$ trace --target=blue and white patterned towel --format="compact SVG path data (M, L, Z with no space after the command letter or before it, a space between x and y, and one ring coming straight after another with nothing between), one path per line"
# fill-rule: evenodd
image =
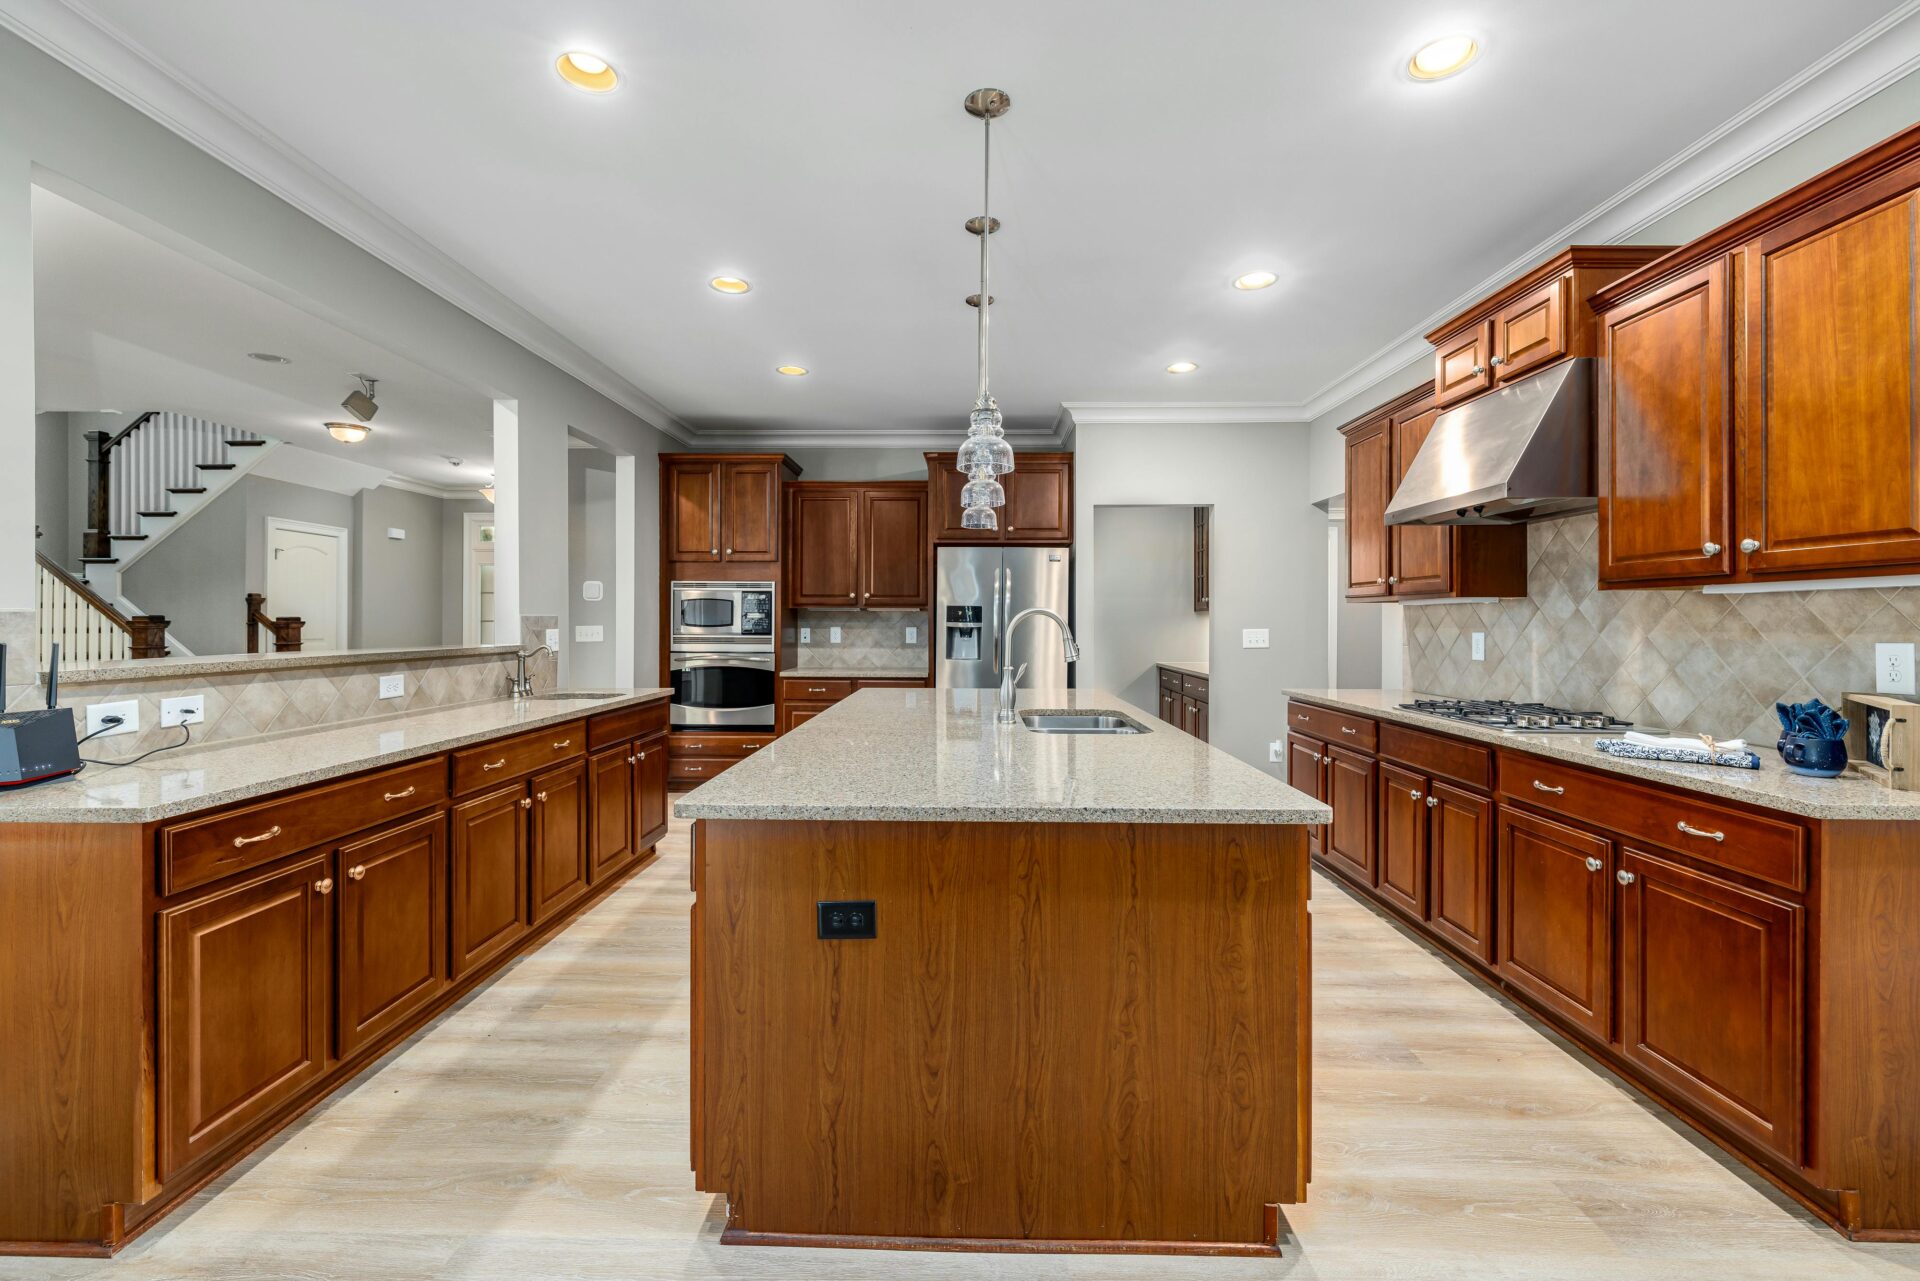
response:
M1671 748L1652 748L1630 743L1623 739L1599 739L1594 742L1595 749L1622 758L1680 763L1711 764L1734 768L1759 769L1761 762L1757 754L1750 751L1709 753L1703 744L1699 749Z

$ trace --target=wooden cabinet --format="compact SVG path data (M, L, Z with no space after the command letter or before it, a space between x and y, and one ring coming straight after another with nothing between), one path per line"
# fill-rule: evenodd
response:
M1016 471L1000 477L1007 498L995 530L961 529L960 492L967 478L954 469L955 453L928 453L930 514L935 543L1001 543L1023 545L1067 544L1072 542L1072 453L1016 453Z
M696 785L718 775L739 761L763 748L777 736L781 701L776 697L776 731L716 731L708 729L675 730L666 737L668 755L667 774L670 783Z
M237 1139L319 1079L327 1069L331 948L328 910L334 885L330 856L319 855L157 914L159 1081L159 1174L163 1178Z
M1427 925L1435 934L1481 962L1490 964L1494 957L1494 865L1493 801L1435 778L1428 785L1428 837L1429 843Z
M1158 669L1161 700L1160 705L1160 718L1204 742L1208 741L1209 723L1210 679L1174 668L1162 666Z
M1498 382L1506 382L1568 354L1568 309L1572 272L1548 280L1502 307L1493 320L1493 350L1489 363Z
M1194 513L1194 612L1210 612L1211 507L1195 507Z
M712 458L663 456L662 463L662 505L665 528L662 545L669 560L687 562L718 562L721 558L721 494L720 463Z
M427 1007L449 985L446 884L447 872L446 820L437 812L340 848L338 853L337 1018L340 1057L346 1058L370 1046Z
M669 817L668 787L669 759L667 737L663 732L632 744L633 789L635 806L636 845L643 851L655 846L666 834Z
M746 460L721 463L721 560L733 562L768 562L780 560L779 516L780 504L781 458L758 457Z
M1492 320L1479 320L1438 345L1435 354L1434 399L1436 406L1446 407L1477 395L1491 388L1494 382L1492 360L1494 324Z
M834 703L818 701L794 701L781 704L779 732L783 734L791 732L807 721L831 708Z
M1287 740L1286 781L1288 785L1324 803L1327 798L1327 744L1291 731ZM1316 824L1308 828L1309 853L1318 854L1323 852L1325 825Z
M1621 886L1621 1044L1624 1055L1663 1087L1744 1137L1796 1160L1800 1154L1802 910L1796 906L1687 869L1666 858L1631 848L1623 849L1617 878Z
M585 765L578 762L535 776L528 785L532 798L529 876L531 918L534 925L542 924L585 892L588 882L587 790Z
M1429 864L1428 779L1385 762L1379 765L1378 876L1377 890L1380 898L1418 920L1424 920L1427 914Z
M781 559L781 489L783 481L799 474L797 466L783 455L662 454L661 459L662 558L669 563L771 563Z
M1611 892L1613 885L1612 844L1601 837L1502 805L1499 810L1498 913L1498 969L1505 980L1572 1024L1603 1042L1611 1038L1612 968Z
M802 483L790 488L791 544L787 565L788 604L792 606L849 609L859 604L860 492L859 487Z
M1452 564L1454 547L1464 539L1470 550L1490 549L1506 553L1522 572L1503 585L1524 595L1524 537L1517 540L1499 530L1470 531L1448 526L1397 525L1387 528L1390 595L1396 598L1447 596L1452 592ZM1414 405L1394 413L1387 426L1393 491L1397 490L1439 415L1439 408ZM1517 554L1505 544L1517 541L1521 544Z
M637 759L631 743L623 743L597 753L588 760L589 857L587 870L589 881L596 881L622 867L640 852L636 824L639 816L636 792L638 781Z
M533 805L524 783L514 783L454 805L451 815L450 864L450 936L453 973L457 978L511 949L530 928L527 912L528 832L526 813Z
M875 487L861 489L859 512L859 574L861 607L869 609L925 609L929 603L931 567L927 552L927 494L923 485Z
M797 484L790 487L791 553L788 560L789 603L797 607L884 609L924 609L928 604L930 571L927 528L927 486L910 483L865 486L833 483Z
M1347 595L1349 599L1390 596L1388 578L1392 571L1390 539L1383 517L1395 480L1388 429L1390 414L1345 430L1347 541Z
M1376 883L1375 792L1378 765L1372 757L1331 744L1327 754L1327 791L1325 799L1333 814L1323 842L1324 854L1333 866L1367 887Z

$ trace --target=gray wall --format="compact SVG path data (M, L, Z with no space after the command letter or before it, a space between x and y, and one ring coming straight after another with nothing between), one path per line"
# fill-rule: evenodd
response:
M573 642L573 684L587 688L605 688L614 682L614 618L621 587L615 576L614 514L615 482L611 458L596 451L574 450L570 456L569 586L573 625L600 625L605 639L601 642ZM580 595L581 584L592 578L604 583L603 600L587 602ZM652 678L642 671L635 678L645 684Z
M1189 506L1106 506L1095 508L1092 535L1098 549L1095 600L1098 611L1087 630L1086 642L1101 655L1101 686L1151 713L1158 708L1157 663L1168 661L1209 659L1210 615L1193 611L1193 509Z
M1082 536L1076 540L1076 618L1100 618L1104 549L1097 535L1095 513L1099 507L1121 505L1210 505L1214 508L1211 613L1213 636L1210 735L1213 744L1266 771L1279 773L1281 766L1268 763L1267 743L1284 735L1284 687L1323 685L1327 666L1325 518L1306 498L1308 435L1304 424L1081 425L1076 436L1075 523ZM1079 685L1110 689L1133 678L1092 645ZM1239 647L1244 628L1268 628L1272 647L1250 650Z
M810 481L926 480L927 472L923 449L911 448L848 447L839 448L795 449L786 451L803 470L802 479ZM965 433L964 423L954 431L953 448L957 448Z
M1342 592L1335 604L1337 640L1336 653L1336 683L1341 686L1374 687L1381 683L1382 634L1380 606L1372 603L1347 601ZM1347 528L1344 520L1331 522L1339 539L1337 562L1344 573L1347 551Z
M40 533L35 549L68 569L78 567L70 543L68 478L69 463L66 413L41 413L35 416L34 495L34 517Z
M404 648L443 644L443 499L380 485L356 494L351 500L353 517L351 645L357 648ZM405 539L391 539L389 529L404 530Z
M127 570L122 583L124 595L143 612L162 614L170 619L170 634L195 656L245 652L244 599L248 586L250 521L248 491L254 484L276 484L248 475L220 493Z

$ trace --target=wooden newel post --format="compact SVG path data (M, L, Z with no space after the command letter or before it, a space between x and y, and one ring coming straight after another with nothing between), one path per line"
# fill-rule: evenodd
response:
M288 618L284 617L277 620L274 626L276 652L300 652L302 648L302 631L305 621L300 618Z
M246 604L245 620L246 644L246 652L250 654L259 652L258 624L260 619L264 616L264 593L248 593L245 598Z
M97 430L84 433L87 449L87 527L83 540L83 556L89 558L106 558L111 556L109 482L110 460L107 431Z
M166 638L169 621L164 615L137 615L129 618L130 654L133 659L163 658L169 655Z

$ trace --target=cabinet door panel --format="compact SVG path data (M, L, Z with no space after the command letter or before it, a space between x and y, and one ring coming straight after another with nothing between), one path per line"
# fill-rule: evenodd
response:
M1191 733L1203 743L1209 742L1209 719L1210 703L1205 700L1193 700Z
M368 840L342 847L339 852L338 1019L341 1057L355 1053L402 1023L440 994L449 983L446 940L446 816L436 813Z
M1383 763L1379 768L1378 890L1382 899L1419 920L1426 917L1428 893L1428 780L1421 776Z
M533 799L529 882L532 921L536 926L582 895L587 885L587 853L586 792L584 764L578 763L534 777L530 784Z
M1598 454L1600 462L1600 581L1610 583L1674 577L1710 578L1731 572L1733 539L1729 519L1729 500L1732 403L1724 264L1716 261L1608 314L1606 324L1608 359L1603 366Z
M779 729L782 734L790 732L814 717L832 708L835 704L830 701L789 701L782 704L779 712L780 722Z
M1324 843L1325 855L1354 878L1369 886L1375 884L1375 793L1377 766L1373 759L1333 747L1327 753L1327 803L1334 813Z
M513 784L456 805L451 814L451 951L454 976L459 977L510 949L527 931L527 798L525 784Z
M244 1136L250 1127L317 1080L326 1069L330 956L328 920L330 859L313 857L280 872L157 913L158 1009L159 1174L165 1178L198 1158Z
M1543 285L1507 306L1496 319L1493 356L1498 380L1505 382L1566 354L1568 348L1566 308L1572 278L1563 276Z
M1287 750L1287 784L1323 803L1326 799L1323 784L1323 760L1326 755L1326 745L1316 740L1289 733ZM1316 824L1308 828L1308 840L1310 853L1322 853L1325 825Z
M1481 961L1491 963L1494 955L1493 850L1493 804L1489 799L1436 780L1430 784L1430 794L1437 803L1430 808L1428 922L1435 933Z
M1493 322L1489 320L1476 325L1436 348L1435 405L1445 407L1489 389L1493 384L1493 368L1490 363L1493 343Z
M616 745L591 757L588 763L589 799L589 880L595 883L619 870L640 851L636 839L635 767L637 763L632 743Z
M1623 888L1621 917L1622 1045L1627 1057L1681 1098L1762 1145L1797 1161L1799 1157L1801 1014L1797 996L1802 970L1802 909L1627 848L1620 866L1634 878Z
M1006 504L1000 513L1006 542L1027 544L1070 541L1072 520L1070 464L1054 460L1017 460L1015 471L1001 478L1006 494Z
M775 562L780 558L779 513L780 466L776 461L755 461L721 463L721 550L723 559L732 562Z
M667 735L659 734L634 745L634 790L636 817L636 845L641 851L653 847L666 833L668 822L668 803L669 753Z
M1920 195L1909 193L1812 232L1789 227L1767 237L1748 257L1758 334L1749 333L1739 534L1760 544L1745 562L1753 572L1804 571L1920 561L1920 387L1916 387L1916 233L1920 228Z
M859 490L851 488L802 488L792 493L793 534L788 581L791 606L851 609L857 603L859 550Z
M858 520L861 607L876 609L924 608L928 605L927 500L925 490L884 490L860 490Z
M1389 437L1384 425L1350 436L1345 444L1348 551L1348 574L1347 595L1351 598L1387 596L1390 572L1390 543L1384 517L1392 481Z
M1499 877L1499 970L1505 978L1566 1019L1604 1042L1610 1035L1612 952L1610 921L1612 874L1611 843L1591 834L1501 806Z
M668 506L667 542L669 559L677 561L720 561L720 512L721 502L720 469L718 463L673 461L667 464L665 501Z
M1451 555L1457 531L1450 526L1388 526L1391 553L1389 574L1391 594L1397 597L1447 595L1451 589ZM1396 418L1390 428L1392 464L1392 484L1388 493L1396 491L1439 415L1439 409L1433 408Z

